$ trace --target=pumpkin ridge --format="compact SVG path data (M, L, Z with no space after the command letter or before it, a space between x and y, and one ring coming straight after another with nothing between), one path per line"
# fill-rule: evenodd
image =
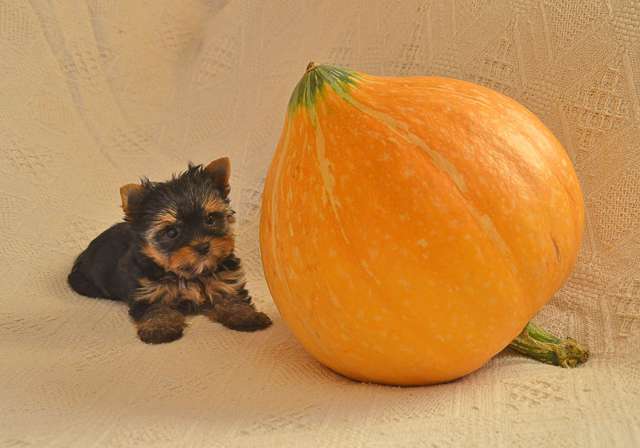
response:
M330 204L333 212L338 223L341 223L340 213L338 211L339 202L334 196L335 179L331 171L331 165L326 157L324 136L321 125L317 121L315 109L312 109L313 113L311 114L314 125L315 142L316 148L315 154L317 159L318 169L323 182L323 188ZM340 229L341 233L346 242L349 243L350 241L343 227L341 224Z

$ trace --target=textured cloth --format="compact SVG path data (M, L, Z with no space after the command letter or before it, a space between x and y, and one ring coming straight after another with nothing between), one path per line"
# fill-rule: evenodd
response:
M165 447L291 446L340 447L640 446L640 97L640 3L636 0L277 1L134 0L0 0L0 259L2 266L0 321L0 447L52 446ZM262 277L258 244L259 200L264 177L282 127L288 97L310 59L382 75L438 74L474 81L508 94L536 112L566 146L583 184L587 210L585 241L574 275L536 319L561 335L573 335L590 346L594 355L586 366L571 371L543 365L511 353L502 353L481 370L458 381L434 387L398 388L353 383L321 367L302 350L277 314ZM185 167L188 159L201 164L223 155L232 157L232 199L238 214L239 252L247 267L250 289L258 305L274 318L274 327L252 335L230 331L201 317L193 318L183 340L153 347L139 342L123 304L77 296L64 280L74 258L95 235L120 218L118 187L144 175L160 180Z

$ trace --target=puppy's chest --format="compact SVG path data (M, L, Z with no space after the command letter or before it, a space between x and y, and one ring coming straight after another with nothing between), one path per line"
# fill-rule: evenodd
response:
M234 289L234 282L229 280L228 276L212 274L212 275L194 279L174 278L163 278L155 280L147 278L141 278L139 281L140 286L137 290L135 296L135 300L143 300L153 304L157 302L166 304L170 306L175 305L182 301L187 300L199 305L212 304L216 299L226 295L233 295Z

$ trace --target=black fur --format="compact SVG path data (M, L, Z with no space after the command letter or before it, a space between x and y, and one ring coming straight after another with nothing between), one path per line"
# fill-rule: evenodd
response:
M139 251L140 241L136 234L132 232L130 224L123 222L111 227L94 239L85 250L78 256L68 277L69 285L80 294L92 297L128 301L132 298L133 293L138 287L138 279L146 275L158 276L163 270Z

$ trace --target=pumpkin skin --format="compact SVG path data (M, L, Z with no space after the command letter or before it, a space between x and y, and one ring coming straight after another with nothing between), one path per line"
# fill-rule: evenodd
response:
M282 135L267 175L261 208L260 243L266 281L283 319L308 352L330 369L356 380L399 385L416 385L446 382L473 372L506 347L566 280L573 267L581 241L584 217L582 194L572 164L561 144L536 116L514 100L476 84L441 77L377 77L334 67L310 66L291 96Z

